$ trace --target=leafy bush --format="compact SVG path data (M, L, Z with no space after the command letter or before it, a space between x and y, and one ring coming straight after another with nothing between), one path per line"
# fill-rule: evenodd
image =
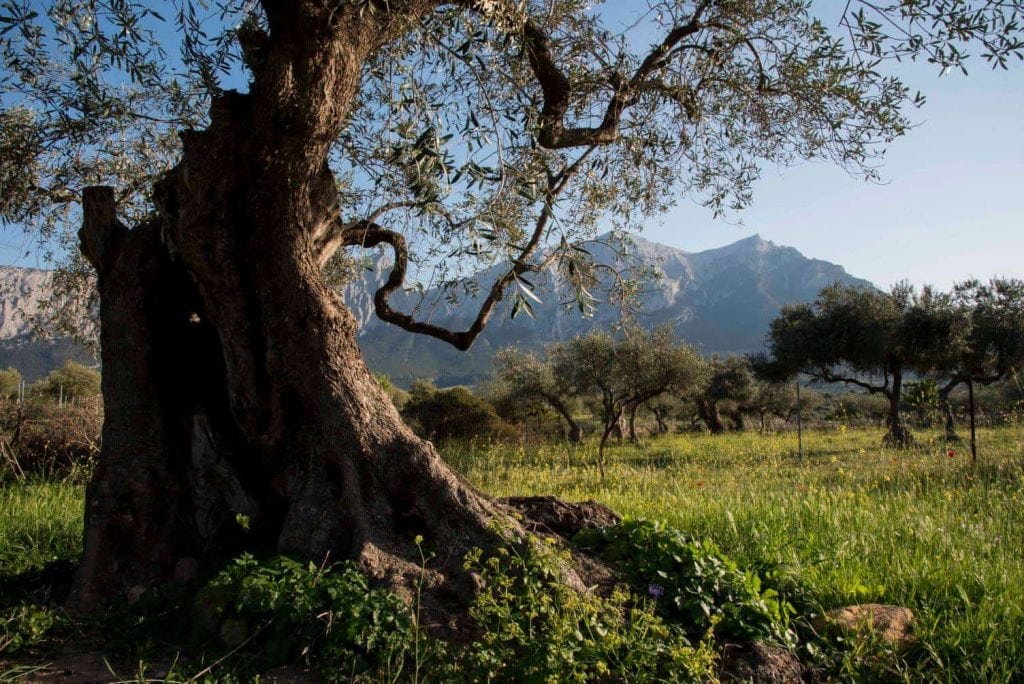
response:
M19 371L13 368L8 368L5 370L0 370L0 400L8 400L17 399L22 381L22 377Z
M198 594L198 622L215 627L223 645L260 655L262 668L301 661L315 666L328 681L349 681L357 677L393 681L399 674L418 637L414 619L409 609L398 596L383 590L370 588L366 578L352 562L322 568L280 556L261 563L250 555L243 555L221 572Z
M460 681L554 682L588 682L593 681L650 682L707 681L713 679L714 651L706 641L694 649L680 629L663 621L650 606L639 603L622 587L607 598L572 590L562 582L560 569L570 559L560 556L552 547L532 539L522 552L512 547L500 548L498 554L485 559L479 551L466 556L466 569L479 575L485 586L469 611L482 630L478 639L462 652L457 668Z
M63 366L49 373L46 377L32 385L29 389L29 394L46 397L55 401L61 399L65 401L91 399L100 394L101 390L101 377L98 371L73 361L67 361Z
M71 624L65 612L41 606L23 605L0 611L0 654L15 655L27 650L41 646L48 640L68 630Z
M763 587L761 578L754 572L742 570L711 541L690 539L677 530L647 521L635 520L624 522L616 527L597 530L586 530L577 535L576 542L599 553L603 558L615 564L637 585L646 587L663 613L698 633L710 630L719 638L744 642L767 640L791 647L795 645L795 635L788 623L795 610L773 589Z
M411 394L402 411L403 416L420 435L428 439L441 440L482 436L501 436L510 431L489 403L473 394L469 389L460 386L439 391L431 385L418 383L412 387Z

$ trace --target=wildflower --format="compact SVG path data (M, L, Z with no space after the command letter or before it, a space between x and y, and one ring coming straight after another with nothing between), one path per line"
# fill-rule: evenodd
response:
M664 587L662 585L655 583L650 583L648 589L648 594L656 600L660 598L664 595L665 591Z
M955 450L948 450L947 453L947 457L951 459L956 457L957 453Z
M696 486L699 488L703 488L705 484L705 482L704 480L700 480L696 482Z

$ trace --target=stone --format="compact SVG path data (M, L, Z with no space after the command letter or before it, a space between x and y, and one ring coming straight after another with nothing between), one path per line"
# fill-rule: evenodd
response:
M857 604L827 611L824 615L818 615L812 621L813 628L820 634L828 635L837 634L847 635L851 634L862 635L872 634L882 637L900 649L907 648L914 640L913 633L914 619L913 612L907 608L893 605L875 604Z
M753 682L757 684L795 684L803 681L805 668L795 654L784 648L764 643L757 642L750 644L726 644L723 650L720 665L719 679L723 682Z
M592 529L616 526L622 518L608 507L594 501L574 502L567 502L552 496L537 496L535 497L509 497L498 501L513 508L523 515L527 528L535 532L555 534L569 540L582 529Z

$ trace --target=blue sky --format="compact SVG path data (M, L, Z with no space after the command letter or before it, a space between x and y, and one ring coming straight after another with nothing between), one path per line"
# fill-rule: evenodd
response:
M925 93L929 101L912 115L918 126L890 147L880 170L885 184L866 183L827 163L807 163L789 169L768 169L755 189L754 204L739 216L742 225L714 221L709 210L686 203L643 231L647 238L694 252L732 242L758 232L764 239L798 248L803 254L844 265L851 273L884 287L903 279L945 287L969 277L1024 276L1024 64L1008 71L991 72L979 61L967 77L954 73L939 78L936 69L923 64L900 69L909 84Z
M692 252L728 244L755 233L778 244L794 246L807 255L844 265L850 273L885 287L902 279L944 287L969 277L1024 276L1024 64L1015 60L1009 72L991 70L980 59L969 64L970 76L953 73L939 78L938 69L926 64L899 64L898 72L912 89L925 92L927 105L911 114L919 126L891 146L881 168L884 184L868 184L827 163L809 163L786 169L767 168L755 191L753 205L730 221L714 220L710 211L683 200L676 209L645 227L644 237ZM0 231L0 263L42 266L35 254L24 255L33 245L14 230ZM633 4L612 0L602 9L613 17L633 13Z
M885 287L904 279L919 285L927 282L944 288L961 279L1000 276L1024 277L1024 63L1014 59L1009 71L993 71L979 58L968 64L968 77L956 72L941 76L934 64L910 63L883 65L928 98L923 108L909 112L917 127L891 145L880 167L883 183L867 183L826 162L808 163L786 169L768 168L755 189L753 205L728 221L715 221L710 211L683 201L675 210L644 228L646 238L693 252L724 245L756 233L776 243L795 247L806 255L844 265L850 273ZM614 19L633 14L632 3L610 0L603 11ZM840 5L821 0L816 4L827 24L836 22L825 15Z

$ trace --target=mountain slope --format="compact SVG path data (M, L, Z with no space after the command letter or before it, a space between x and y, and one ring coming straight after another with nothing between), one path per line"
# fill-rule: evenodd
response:
M793 247L778 246L755 235L730 245L697 253L690 253L633 236L627 249L630 257L655 265L662 277L648 284L648 292L641 296L635 321L646 328L670 324L680 337L707 353L740 353L762 349L769 323L784 305L812 300L823 287L835 282L872 288L868 281L850 276L841 266L805 257ZM541 292L542 304L536 306L536 320L523 315L511 320L508 304L503 302L470 352L461 353L434 339L409 334L373 318L367 289L386 277L386 262L378 262L377 270L367 272L359 286L346 296L363 324L359 341L370 365L403 385L418 377L432 378L440 385L477 382L488 374L494 350L513 344L530 350L597 329L607 329L621 321L620 311L614 307L602 307L589 319L560 306L558 292ZM442 301L431 313L432 322L459 329L469 326L480 303L472 297L454 306ZM613 264L612 251L598 242L585 245L599 263ZM484 273L479 280L485 284L493 280L497 273ZM408 295L404 295L403 311L412 308Z
M870 282L850 276L840 265L808 258L792 247L779 246L754 235L722 248L691 253L632 236L627 243L628 259L654 265L662 276L648 283L634 315L637 323L645 327L670 324L679 336L708 354L749 352L762 348L769 323L784 305L813 300L821 288L834 282L870 287ZM499 304L486 330L466 354L432 338L411 334L378 320L373 313L372 295L388 276L389 259L377 252L369 267L343 289L342 295L360 323L360 344L370 368L387 374L402 386L417 378L431 378L441 386L478 383L489 375L494 351L511 344L531 350L596 329L608 329L621 321L621 312L614 306L599 307L590 319L558 304L566 293L539 290L543 302L535 307L536 320L523 315L511 320L509 301ZM66 340L32 340L26 315L32 316L46 295L49 273L36 269L0 268L0 368L14 366L31 382L71 358L82 358L85 351ZM453 304L429 291L424 299L399 291L391 298L394 308L409 312L421 304L416 316L450 328L465 329L475 317L482 294ZM615 264L613 251L601 242L585 243L597 263ZM491 268L476 279L486 287L502 272ZM542 274L535 282L554 282L553 274Z
M16 368L28 383L37 380L70 359L91 365L96 362L91 353L82 346L67 338L45 340L35 338L32 334L31 319L39 312L42 302L49 297L51 273L40 269L11 267L0 267L0 369Z

